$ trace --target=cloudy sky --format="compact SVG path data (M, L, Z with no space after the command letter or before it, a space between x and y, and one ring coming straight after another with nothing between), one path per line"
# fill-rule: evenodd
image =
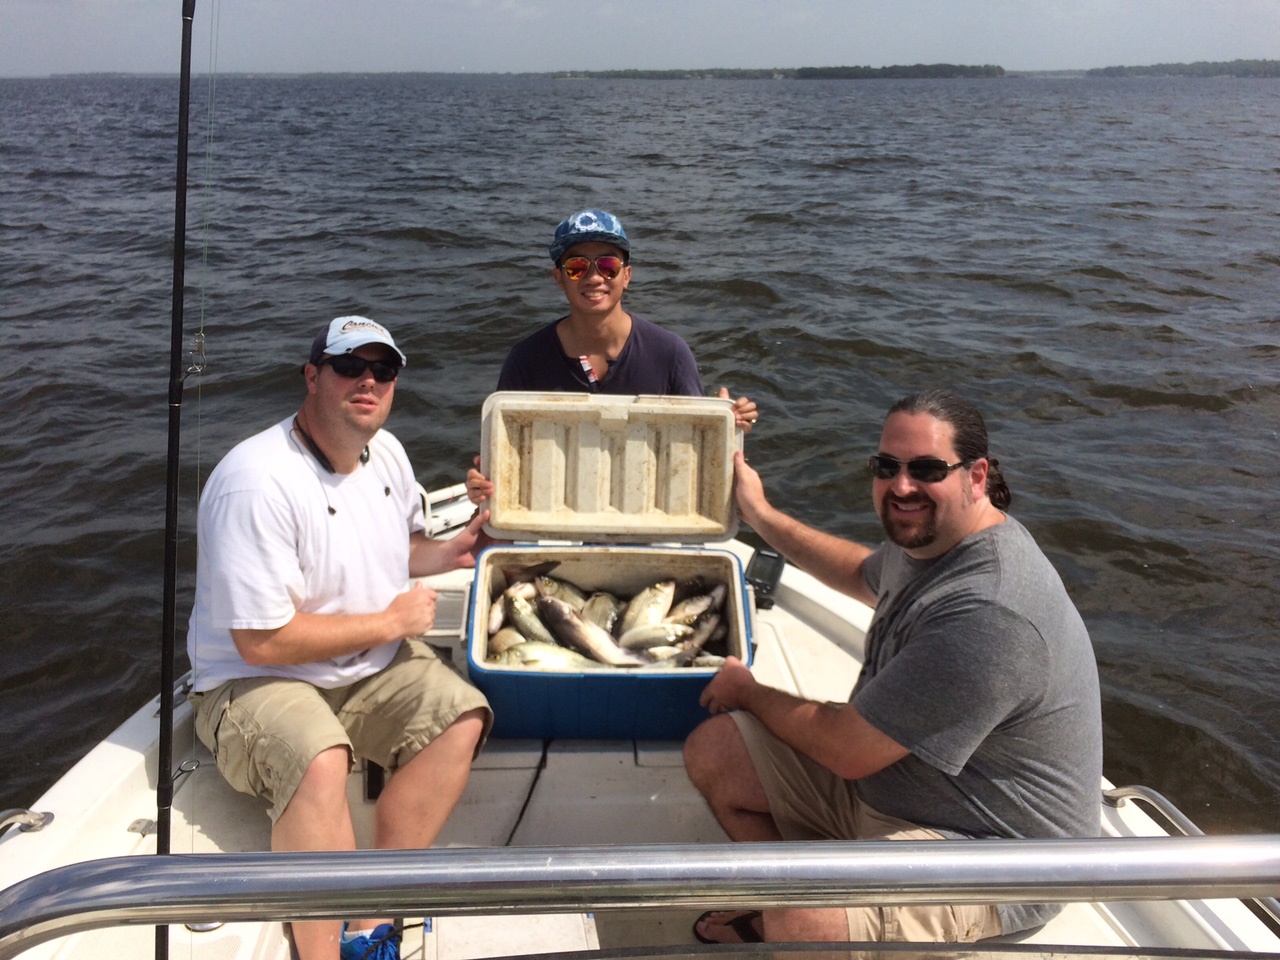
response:
M616 69L747 68L928 63L997 64L1011 70L1054 70L1203 60L1280 59L1280 0L628 0L197 0L194 63L197 71L240 72L386 71L507 72ZM79 72L177 72L179 60L181 0L0 0L0 77Z

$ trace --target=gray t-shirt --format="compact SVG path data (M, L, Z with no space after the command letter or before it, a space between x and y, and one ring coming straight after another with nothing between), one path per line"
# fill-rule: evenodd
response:
M866 720L911 752L909 756L856 783L860 798L876 810L957 837L992 838L1090 837L1099 835L1102 736L1097 668L1087 631L1055 570L1023 526L1011 517L969 537L935 561L916 561L888 542L863 563L863 578L878 600L867 640L866 663L850 700ZM1056 913L1056 906L1000 907L1006 933L1040 924Z

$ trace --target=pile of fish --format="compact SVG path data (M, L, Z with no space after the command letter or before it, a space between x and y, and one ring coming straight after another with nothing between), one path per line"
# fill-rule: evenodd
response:
M492 601L488 624L487 664L539 670L576 672L604 668L665 669L721 666L728 651L725 642L728 631L723 609L728 587L723 583L711 585L699 576L685 580L666 579L653 584L627 599L603 591L587 592L570 582L548 575L558 562L552 561L531 567L501 571L508 585Z

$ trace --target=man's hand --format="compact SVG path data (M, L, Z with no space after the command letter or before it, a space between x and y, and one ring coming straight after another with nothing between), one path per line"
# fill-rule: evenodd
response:
M478 454L474 459L474 467L468 471L465 483L468 497L473 503L478 505L488 500L493 496L494 486L491 481L479 471L481 459Z
M712 713L716 714L743 708L751 690L759 685L745 665L736 657L728 657L719 671L704 690L700 698L700 703Z
M490 514L488 510L476 510L465 528L454 537L444 542L455 554L453 566L457 568L469 568L475 565L478 554L487 546L496 541L483 531L483 525L489 518Z
M432 539L422 532L416 532L410 536L410 553L409 574L414 577L428 576L447 572L455 569L474 567L479 552L491 544L508 542L493 539L484 533L482 528L491 515L488 510L477 510L464 529L454 537L445 539Z
M397 625L395 630L399 635L399 639L421 635L430 630L434 622L438 594L434 590L415 583L409 590L395 597L387 609L387 613Z
M742 429L745 434L750 432L758 418L758 411L756 403L745 397L740 397L733 401L733 409L736 425ZM719 387L718 397L722 399L730 399L730 393L727 387Z

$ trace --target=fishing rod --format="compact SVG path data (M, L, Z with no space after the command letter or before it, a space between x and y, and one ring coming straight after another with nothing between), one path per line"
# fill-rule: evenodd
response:
M157 770L157 855L168 855L170 851L173 790L172 772L175 655L174 640L176 617L179 479L181 408L185 370L183 366L183 313L185 278L186 210L192 33L196 0L182 0L182 41L178 127L171 322L170 369L168 399L168 445L167 456L164 590L162 620L161 653L159 755ZM155 960L166 960L169 952L168 926L156 926Z

